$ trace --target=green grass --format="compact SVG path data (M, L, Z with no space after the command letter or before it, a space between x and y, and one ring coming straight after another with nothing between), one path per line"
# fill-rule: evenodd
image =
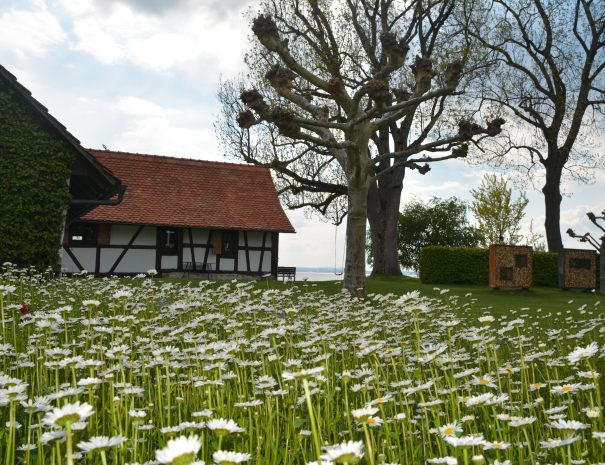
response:
M469 302L468 306L458 308L457 311L463 316L475 318L488 313L497 317L504 315L520 315L527 318L542 312L553 314L552 319L545 323L550 327L562 327L566 325L565 319L573 312L586 306L594 306L601 302L605 303L605 296L598 293L579 290L563 290L556 288L535 287L528 290L516 289L507 289L493 290L487 286L422 284L419 279L408 277L368 277L366 284L367 293L402 295L415 290L428 297L446 301L455 296L460 297L462 303ZM300 281L283 283L282 281L264 281L254 283L256 289L286 289L290 287L297 287L312 291L321 290L330 295L340 292L342 288L342 281ZM199 280L170 278L166 282L189 282L196 286ZM215 282L217 286L225 282L220 280Z
M605 301L604 296L597 293L574 290L564 291L560 289L538 287L527 290L516 289L494 290L486 286L456 285L444 285L424 284L418 279L407 277L370 277L367 281L367 292L372 293L401 295L413 291L417 291L428 297L440 299L446 299L451 296L464 297L464 301L471 299L476 299L471 306L462 310L478 316L487 312L497 316L522 309L527 309L528 314L539 310L553 312L567 312L585 305L593 305L601 300ZM268 287L281 289L290 286L306 286L312 289L320 289L329 294L340 292L343 281L324 281L320 282L298 281L293 284L270 281L257 284L258 288ZM441 294L446 288L449 292ZM471 292L470 298L465 296Z

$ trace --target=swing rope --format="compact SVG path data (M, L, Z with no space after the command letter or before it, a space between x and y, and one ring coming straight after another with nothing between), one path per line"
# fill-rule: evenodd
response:
M345 237L345 241L343 246L342 263L341 268L342 272L337 272L337 237L338 225L335 225L334 246L334 275L338 276L342 276L344 273L344 265L346 246L346 235Z

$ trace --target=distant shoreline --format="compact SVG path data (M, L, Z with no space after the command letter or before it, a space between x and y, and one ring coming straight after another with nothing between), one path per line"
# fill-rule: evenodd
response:
M315 281L342 280L343 278L342 270L334 270L333 268L325 267L320 267L316 268L310 267L297 267L297 273L296 280L302 280L306 279L310 281ZM416 277L418 276L414 271L408 270L402 270L402 272L405 276ZM366 271L366 275L370 276L372 269Z

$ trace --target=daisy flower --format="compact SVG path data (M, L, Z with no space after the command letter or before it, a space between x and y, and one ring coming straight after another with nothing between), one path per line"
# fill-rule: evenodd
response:
M373 416L377 413L378 413L379 409L374 407L369 406L359 409L355 409L351 411L351 413L355 419L361 422L365 422L367 419Z
M327 448L326 453L322 456L322 460L344 463L346 464L353 463L357 463L364 455L364 446L362 441L347 441L337 445L331 446Z
M578 436L572 436L567 438L561 439L549 439L540 442L541 448L545 449L549 449L566 446L575 442L581 438Z
M43 423L50 426L59 426L63 427L67 425L71 425L73 423L85 420L93 414L92 406L87 403L80 404L80 402L74 402L76 403L66 405L58 408L55 408L51 411L47 412L43 419Z
M509 422L510 427L523 427L528 425L531 424L536 421L536 418L532 416L528 417L523 417L514 419Z
M198 436L181 436L175 439L169 440L167 445L164 449L156 450L156 459L160 464L183 465L189 465L194 459L201 447L201 442Z
M559 419L561 420L553 421L549 426L553 428L566 431L576 431L581 429L585 429L589 427L589 425L573 420L567 420Z
M96 450L102 450L113 447L117 447L127 441L127 437L119 436L120 435L112 437L102 436L96 436L92 437L87 441L83 441L77 444L77 447L85 452L90 452Z
M478 386L484 386L494 388L498 387L496 386L494 378L487 374L486 374L481 377L473 377L471 384Z
M483 446L486 442L482 434L476 435L463 436L459 437L453 436L448 436L444 438L447 443L455 447L462 447Z
M232 433L238 433L246 431L237 425L234 420L228 420L220 418L221 419L212 419L207 421L206 425L209 429L214 431L220 435L224 435Z
M450 436L454 436L458 434L463 432L463 428L455 422L447 424L446 424L440 427L439 428L439 434L444 438Z
M251 456L249 453L243 453L228 451L224 451L220 450L213 453L213 461L219 465L234 465L250 460Z
M486 442L484 445L484 450L504 450L510 447L512 445L509 443L497 441L493 441L491 442Z
M560 395L573 393L574 395L581 386L581 384L577 383L574 384L567 384L560 386L555 386L551 388L551 393Z
M571 352L568 356L569 363L576 363L584 359L590 358L597 353L598 349L598 345L596 342L592 342L587 346L583 348L581 347L576 347L574 351Z

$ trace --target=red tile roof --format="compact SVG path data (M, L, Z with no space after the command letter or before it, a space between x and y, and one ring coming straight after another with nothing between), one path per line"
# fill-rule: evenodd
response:
M295 232L280 203L268 168L258 166L119 152L88 150L92 155L126 185L126 191L122 203L115 206L99 206L82 217L82 220L103 222L160 225L223 229L257 230L283 232Z

